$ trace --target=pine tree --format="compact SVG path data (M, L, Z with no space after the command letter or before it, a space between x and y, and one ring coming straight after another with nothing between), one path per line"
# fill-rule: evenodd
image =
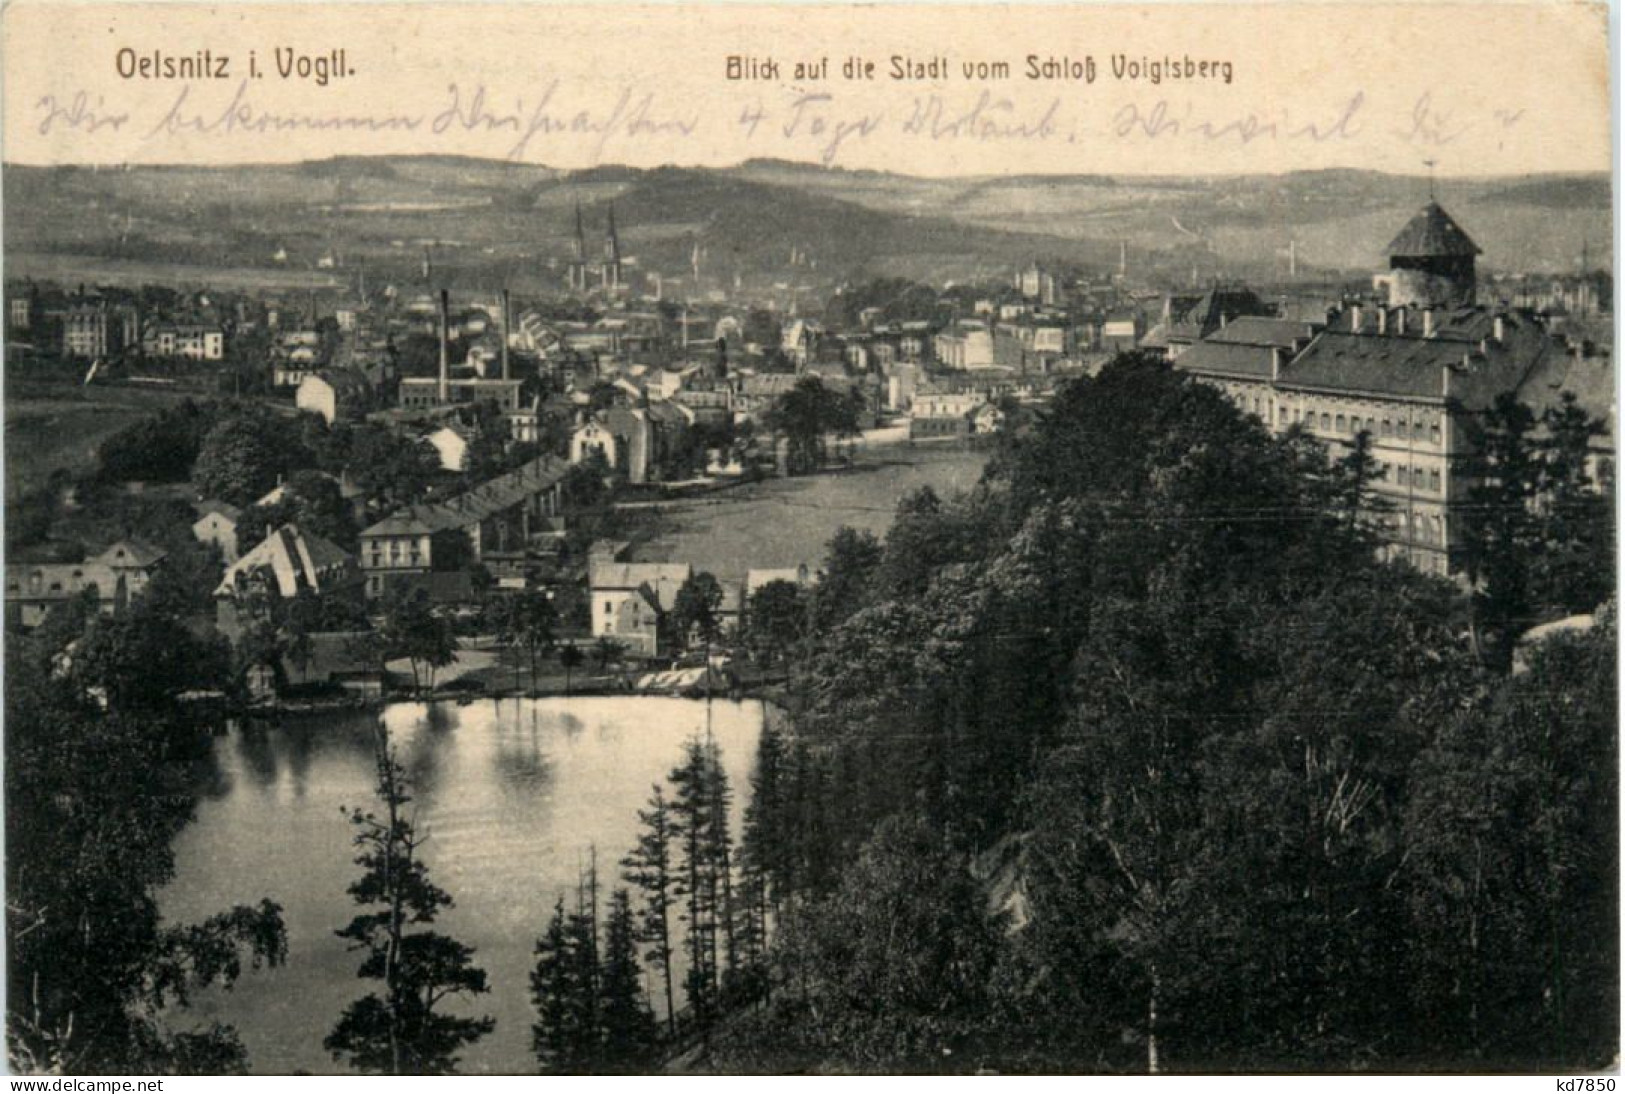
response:
M707 740L707 760L708 797L710 802L709 837L710 880L714 905L717 910L719 935L727 971L731 973L738 965L736 926L736 909L734 887L733 841L730 822L731 790L719 747L712 738ZM715 955L718 939L713 937L713 969L723 968Z
M622 860L623 878L643 892L643 908L637 924L636 939L649 947L643 954L660 972L664 987L668 1033L675 1034L675 1000L672 964L674 954L671 910L680 897L672 846L676 837L670 807L662 787L654 785L648 809L639 812L641 830L636 848Z
M628 890L618 887L611 897L599 981L600 986L599 1015L603 1038L604 1069L613 1072L636 1072L642 1070L651 1060L658 1038L657 1026L642 989L637 942L637 925Z
M751 800L745 812L742 853L747 872L753 872L760 878L762 895L776 910L784 897L793 891L794 881L791 859L788 855L784 796L786 755L783 738L770 716L763 726L758 743L756 765L751 778Z
M668 776L673 788L671 811L677 851L676 894L685 900L682 916L687 928L684 944L689 965L685 981L685 992L696 1023L706 1026L715 1015L717 979L715 963L717 929L711 831L713 808L707 749L698 739L691 739L685 744L684 759Z
M584 957L580 915L567 915L562 897L557 902L545 934L535 944L536 963L531 975L531 998L538 1017L532 1028L534 1051L544 1071L559 1074L580 1074L591 1070L596 1062L598 1037L594 998L596 971L584 976L587 963Z
M363 875L348 888L355 902L367 908L337 933L366 954L357 975L383 982L382 994L370 993L349 1005L323 1044L334 1056L365 1072L393 1074L446 1074L455 1070L458 1050L491 1032L496 1022L491 1017L463 1018L437 1013L436 1006L449 997L478 995L488 991L485 972L472 964L473 949L437 932L411 928L433 923L441 910L453 906L452 896L432 883L419 853L424 838L402 811L411 800L409 783L381 730L376 755L377 797L384 807L384 817L359 809L349 811Z

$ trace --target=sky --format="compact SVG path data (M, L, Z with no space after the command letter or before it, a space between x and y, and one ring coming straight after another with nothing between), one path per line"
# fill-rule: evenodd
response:
M606 164L720 166L763 157L926 176L1038 174L1187 175L1349 168L1449 177L1611 169L1607 8L1578 3L1390 4L1303 3L1002 6L903 4L867 6L427 4L162 6L142 3L55 5L21 0L3 13L4 161L33 164L231 164L297 161L338 155L457 154L576 169Z

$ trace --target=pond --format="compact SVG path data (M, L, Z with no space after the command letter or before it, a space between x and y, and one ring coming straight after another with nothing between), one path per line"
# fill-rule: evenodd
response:
M231 905L269 897L284 905L290 957L282 968L245 974L234 990L204 992L174 1024L217 1020L236 1026L257 1073L342 1071L320 1044L346 1005L373 987L355 976L360 957L333 933L357 911L346 890L359 873L343 808L372 805L374 728L381 715L415 788L413 804L431 876L457 903L438 920L436 928L476 948L475 962L488 973L492 992L459 1011L494 1015L496 1031L462 1054L463 1073L534 1072L529 985L534 943L559 896L570 897L595 848L602 894L618 883L618 862L636 840L639 809L680 758L682 744L711 725L733 788L736 839L765 710L760 702L705 702L649 697L574 697L541 699L393 705L383 712L291 721L278 727L238 729L216 740L212 765L199 778L197 819L176 840L176 876L159 898L166 922L193 922Z

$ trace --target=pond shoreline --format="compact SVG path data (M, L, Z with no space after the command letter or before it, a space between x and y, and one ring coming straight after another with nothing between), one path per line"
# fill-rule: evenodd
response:
M253 721L316 718L345 713L382 712L393 706L414 703L453 703L461 707L487 701L499 702L516 699L599 698L607 697L700 698L705 696L684 695L675 690L629 689L620 681L569 688L499 689L472 693L449 691L419 695L401 692L372 696L350 694L310 700L285 700L243 706L228 712L228 718ZM782 709L789 705L785 673L764 675L711 697L732 702L759 701Z

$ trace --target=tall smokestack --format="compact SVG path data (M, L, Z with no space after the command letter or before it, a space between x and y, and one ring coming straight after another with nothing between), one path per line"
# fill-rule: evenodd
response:
M442 289L440 293L439 310L439 366L437 398L442 406L450 404L449 377L449 290Z
M501 378L505 381L510 380L509 344L510 334L510 296L508 288L503 288L501 292Z

